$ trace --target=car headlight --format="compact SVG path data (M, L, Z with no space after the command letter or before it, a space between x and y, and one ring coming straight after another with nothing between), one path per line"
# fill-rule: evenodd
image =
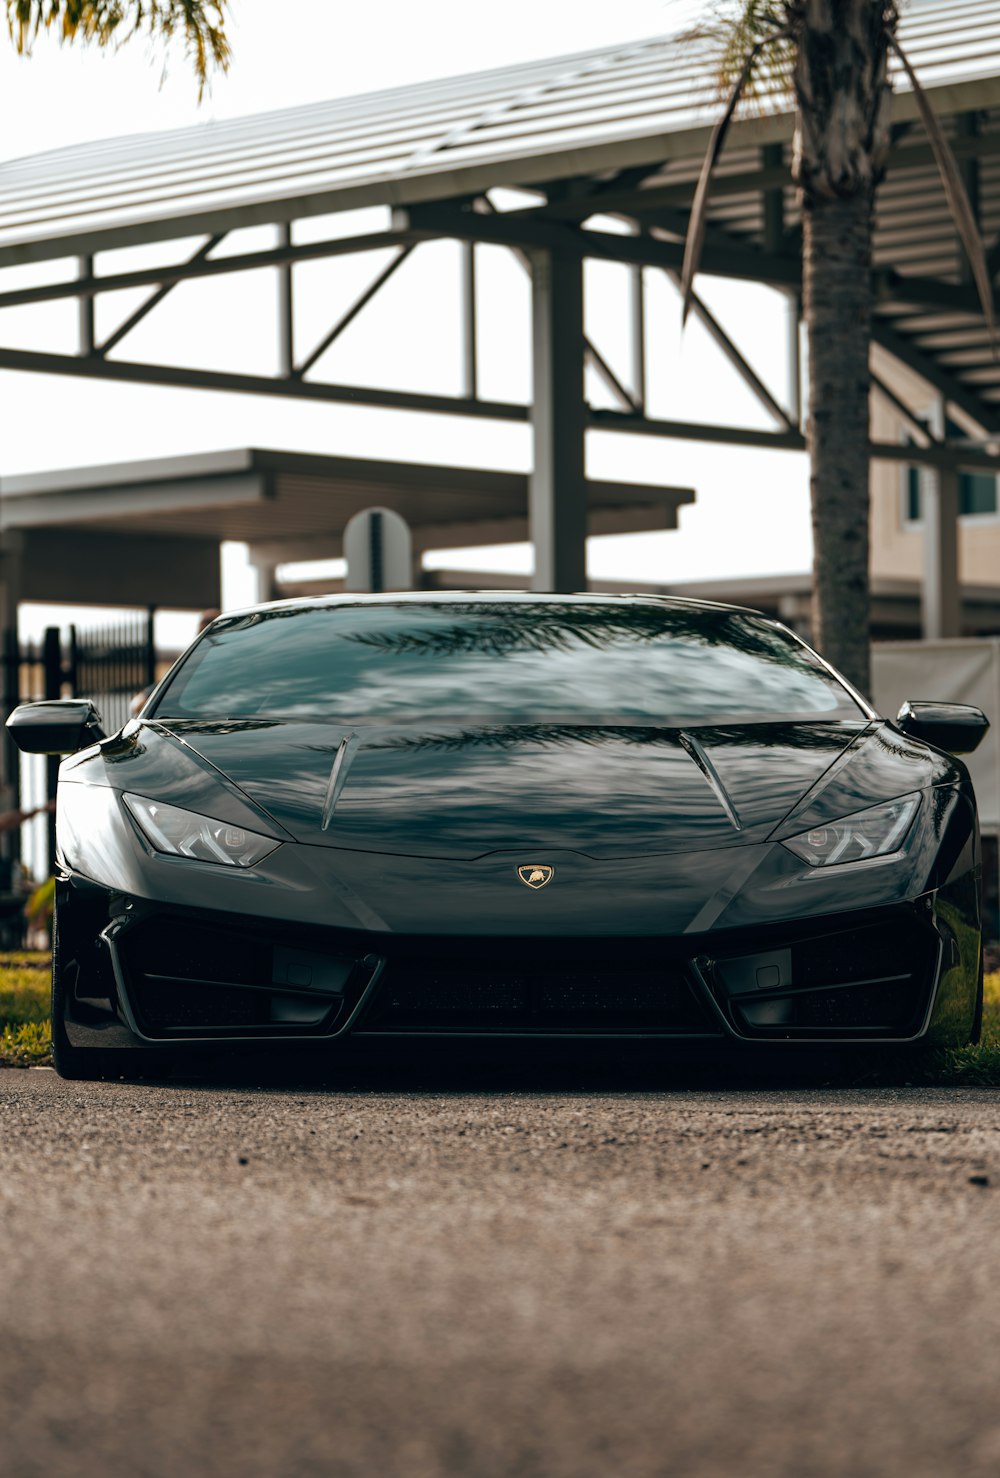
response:
M122 799L142 834L156 851L170 855L232 866L251 867L281 845L275 838L254 833L242 827L129 793L124 793Z
M811 866L826 866L862 861L891 854L900 848L913 822L920 803L920 793L914 793L855 813L784 840L783 845Z

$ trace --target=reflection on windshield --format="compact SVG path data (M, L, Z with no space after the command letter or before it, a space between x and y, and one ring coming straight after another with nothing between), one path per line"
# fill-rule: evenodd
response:
M508 719L606 722L610 713L627 720L672 724L739 715L770 717L795 714L856 719L860 712L845 689L829 675L810 652L765 618L642 602L472 601L299 607L257 612L218 621L193 650L157 704L156 716L218 719L320 717L342 722L460 720L472 714Z

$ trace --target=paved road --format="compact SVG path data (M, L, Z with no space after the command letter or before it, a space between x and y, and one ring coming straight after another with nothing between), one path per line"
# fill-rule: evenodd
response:
M915 1089L778 1091L533 1084L475 1092L460 1083L371 1078L359 1085L69 1084L38 1070L0 1072L0 1468L6 1477L326 1475L684 1478L812 1478L821 1475L994 1478L1000 1469L1000 1101L993 1092Z

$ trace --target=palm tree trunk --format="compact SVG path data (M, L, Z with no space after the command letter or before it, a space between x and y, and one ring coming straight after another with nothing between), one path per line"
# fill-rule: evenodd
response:
M873 192L865 189L844 197L806 199L803 218L804 309L809 346L809 414L810 488L814 545L813 640L820 652L866 695L869 691L869 352L871 305L870 276Z
M870 270L874 199L888 151L890 91L887 74L887 35L896 29L896 0L797 0L795 87L798 104L795 173L802 192L804 307L809 343L809 454L814 553L813 638L820 651L864 693L869 692L869 343L871 308Z

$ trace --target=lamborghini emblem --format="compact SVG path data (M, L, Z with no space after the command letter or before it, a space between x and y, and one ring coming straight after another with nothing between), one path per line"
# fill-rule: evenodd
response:
M550 882L555 874L553 866L536 864L534 865L522 865L517 868L517 875L520 881L528 887L534 889L540 889Z

